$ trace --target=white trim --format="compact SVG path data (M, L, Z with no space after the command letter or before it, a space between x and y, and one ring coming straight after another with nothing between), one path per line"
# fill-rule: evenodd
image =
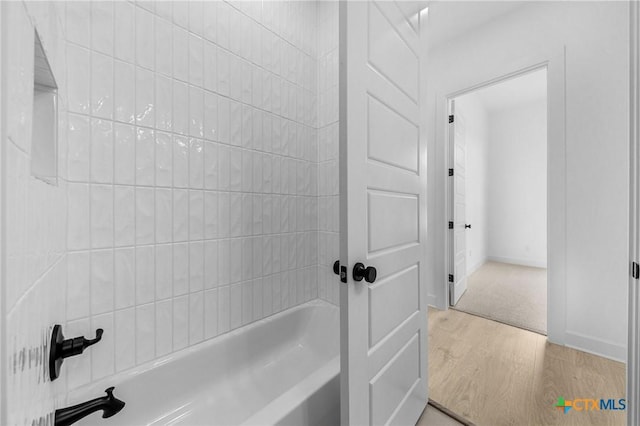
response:
M580 333L567 330L565 334L565 345L569 347L620 362L625 362L626 358L626 347L606 340L594 338Z
M640 69L640 33L639 29L640 21L640 8L636 1L630 1L630 96L629 103L630 125L630 191L629 195L630 211L630 239L629 251L630 263L635 260L640 263L639 257L640 249L640 225L639 221L640 209L640 198L638 192L640 188L639 170L640 166L640 147L639 120L638 115L640 111L640 81L639 77ZM640 300L639 281L635 279L629 274L628 334L627 357L627 424L631 426L640 424L640 320L639 314Z
M488 256L486 260L496 262L509 264L525 266L541 268L547 268L547 259L524 259L514 258L495 256Z
M5 301L6 297L6 261L5 257L6 249L6 230L5 217L6 195L6 179L4 174L6 169L5 164L7 139L6 124L6 74L5 67L6 43L7 41L6 36L5 7L6 3L2 2L0 5L0 424L8 424L7 399L7 381L6 326L7 322Z
M436 122L434 144L433 148L436 152L435 177L438 181L438 175L444 177L450 160L449 127L445 111L448 111L451 99L480 88L485 87L546 67L547 71L547 106L548 110L547 137L547 197L548 201L547 220L547 239L548 243L547 264L548 289L547 298L548 339L552 342L563 345L565 341L566 313L566 132L566 47L552 50L538 57L524 59L509 72L496 75L473 75L475 83L463 88L456 87L444 88L447 94L440 93L436 95L435 116ZM433 267L436 281L444 295L442 300L437 292L429 298L438 309L449 309L448 276L450 268L446 254L450 251L450 236L446 225L449 220L449 204L450 192L448 179L434 183L434 194L430 201L441 208L433 213L430 225L434 231L432 241L435 246L431 250L434 254L438 252L438 248L444 247L445 258L441 261L436 257Z

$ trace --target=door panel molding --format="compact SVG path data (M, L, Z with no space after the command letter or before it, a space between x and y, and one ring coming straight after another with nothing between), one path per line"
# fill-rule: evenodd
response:
M345 425L400 424L415 424L427 403L427 325L425 268L426 224L426 143L424 125L425 76L419 72L424 69L425 31L415 32L407 18L408 6L402 9L394 2L359 1L339 3L340 57L339 85L340 193L340 265L347 268L345 280L340 284L341 358L341 423ZM371 283L353 280L351 274L356 261L378 270L377 280ZM427 4L414 2L415 14L422 13L416 8Z

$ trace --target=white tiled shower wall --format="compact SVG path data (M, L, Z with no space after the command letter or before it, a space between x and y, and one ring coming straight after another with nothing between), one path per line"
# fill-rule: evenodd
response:
M11 40L8 44L8 139L6 143L7 298L8 424L53 423L52 411L66 404L68 391L210 338L319 296L337 304L337 284L329 269L337 255L337 8L331 4L308 2L121 2L5 2ZM59 177L56 187L29 176L34 25L38 30L60 88ZM105 328L103 341L80 356L65 361L60 379L49 383L46 363L50 328L55 323L63 324L66 337L93 336L97 327Z
M320 1L317 8L318 36L317 52L318 62L318 115L317 119L318 135L318 190L319 204L318 227L319 231L318 240L319 282L318 289L319 297L338 305L339 283L332 269L334 261L339 258L339 208L338 127L338 10L338 1Z

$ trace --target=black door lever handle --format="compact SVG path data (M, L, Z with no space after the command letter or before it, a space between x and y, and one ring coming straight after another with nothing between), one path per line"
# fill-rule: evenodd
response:
M470 229L471 228L471 224L465 224L465 229L468 228Z

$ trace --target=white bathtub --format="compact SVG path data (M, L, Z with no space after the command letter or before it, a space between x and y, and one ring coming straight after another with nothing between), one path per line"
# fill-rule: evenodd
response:
M316 300L267 318L208 342L203 343L124 373L78 390L70 396L70 405L102 395L106 387L115 386L114 395L127 404L122 411L110 419L101 419L101 411L87 417L79 424L108 425L319 425L339 425L339 309L325 302Z

